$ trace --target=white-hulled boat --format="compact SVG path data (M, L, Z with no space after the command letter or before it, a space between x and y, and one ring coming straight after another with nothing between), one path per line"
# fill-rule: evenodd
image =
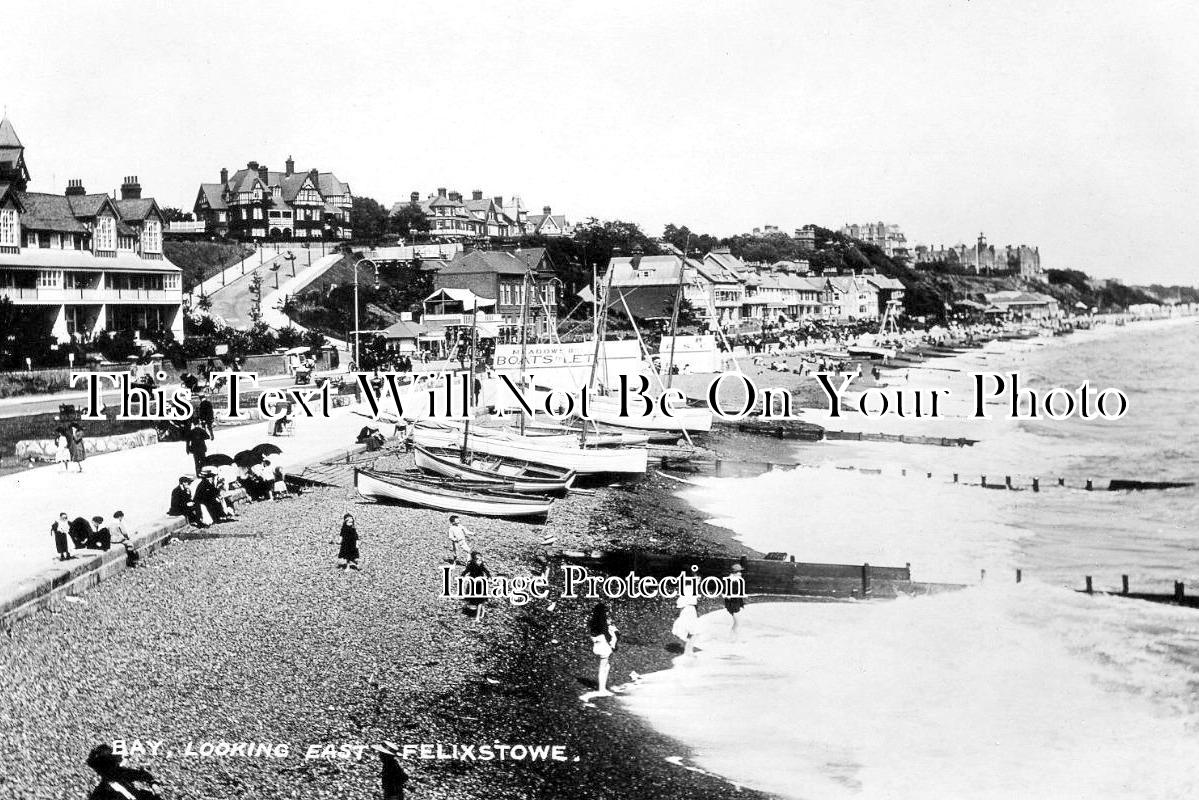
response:
M547 497L512 493L482 488L479 484L463 484L455 487L451 482L442 482L358 469L355 473L355 487L361 496L376 500L397 501L441 511L503 517L522 517L545 516L549 511L554 499Z
M548 444L562 444L568 447L576 447L579 434L578 428L547 422L527 422L522 435L515 427L506 425L501 427L487 424L476 425L472 423L471 434L478 432L482 435L497 432L505 435L510 434L541 440ZM589 424L586 445L592 447L608 447L639 446L647 444L649 440L648 436L630 431L616 430L597 431Z
M634 412L640 411L644 404L640 402L629 402L629 416L620 416L620 400L609 397L592 397L589 403L589 414L591 419L604 424L639 430L677 432L700 433L710 431L713 420L712 411L706 408L685 407L673 408L670 416L663 414L661 410L655 406L651 414L642 416Z
M645 447L579 447L577 438L566 441L567 437L523 437L513 433L472 429L469 434L468 450L476 452L569 469L581 474L612 473L645 473L649 458ZM462 448L465 431L442 421L424 421L414 425L413 438L415 444L425 447Z
M461 451L448 448L428 448L417 445L414 456L416 466L426 471L440 475L508 487L519 493L550 493L564 491L573 484L576 474L573 470L497 456L470 452L468 461L464 464L460 457Z

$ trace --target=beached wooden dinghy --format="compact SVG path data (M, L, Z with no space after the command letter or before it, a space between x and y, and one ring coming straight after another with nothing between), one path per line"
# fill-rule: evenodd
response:
M589 415L595 421L609 425L638 430L673 432L681 435L683 431L690 433L703 433L711 430L713 415L709 408L685 407L673 409L670 417L655 408L652 414L642 416L632 412L627 416L620 416L620 401L614 398L596 397L590 401ZM635 412L641 410L641 403L630 403L630 411Z
M497 456L471 452L468 462L463 463L460 457L461 451L448 448L430 448L416 446L414 458L417 467L439 475L505 486L518 493L551 493L565 491L573 484L577 474L572 470Z
M520 494L487 489L476 483L455 483L451 481L436 481L398 474L359 469L355 473L355 487L361 496L379 501L396 501L441 511L501 517L527 517L547 515L553 502L549 497Z
M522 437L517 434L493 432L480 436L473 428L469 434L468 450L476 452L573 470L579 474L616 473L645 473L647 466L647 450L643 447L579 447L576 439L565 441L568 437ZM414 425L413 438L415 444L425 447L462 448L465 433L462 429L439 422L427 421ZM559 442L545 440L564 440Z

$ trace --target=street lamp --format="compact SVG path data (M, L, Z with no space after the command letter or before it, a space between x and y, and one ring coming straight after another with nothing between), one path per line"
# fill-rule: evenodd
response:
M375 270L377 275L378 267L373 261L364 257L354 263L354 360L356 368L361 369L360 360L359 299L359 267L363 262L370 263Z

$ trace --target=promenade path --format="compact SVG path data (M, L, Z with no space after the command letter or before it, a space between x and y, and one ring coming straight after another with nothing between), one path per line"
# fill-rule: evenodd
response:
M0 504L6 517L0 535L0 598L6 595L20 581L58 563L50 527L60 510L72 517L102 515L107 521L115 510L123 510L131 533L165 515L169 505L169 496L180 475L193 473L194 465L182 442L166 442L109 454L90 456L84 461L82 473L64 473L57 464L0 477ZM354 411L362 406L334 408L330 417L297 417L294 437L268 437L266 421L237 426L217 426L215 440L209 443L209 452L232 454L263 442L276 443L284 453L271 459L286 472L299 472L302 467L319 458L353 446L357 432L368 420ZM86 551L77 551L78 558L95 558Z

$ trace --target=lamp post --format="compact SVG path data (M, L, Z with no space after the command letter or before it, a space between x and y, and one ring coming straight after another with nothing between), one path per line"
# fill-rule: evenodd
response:
M370 263L376 271L377 278L377 265L371 260L366 258L362 258L354 263L354 359L356 368L361 369L360 360L359 288L359 268L363 262Z

